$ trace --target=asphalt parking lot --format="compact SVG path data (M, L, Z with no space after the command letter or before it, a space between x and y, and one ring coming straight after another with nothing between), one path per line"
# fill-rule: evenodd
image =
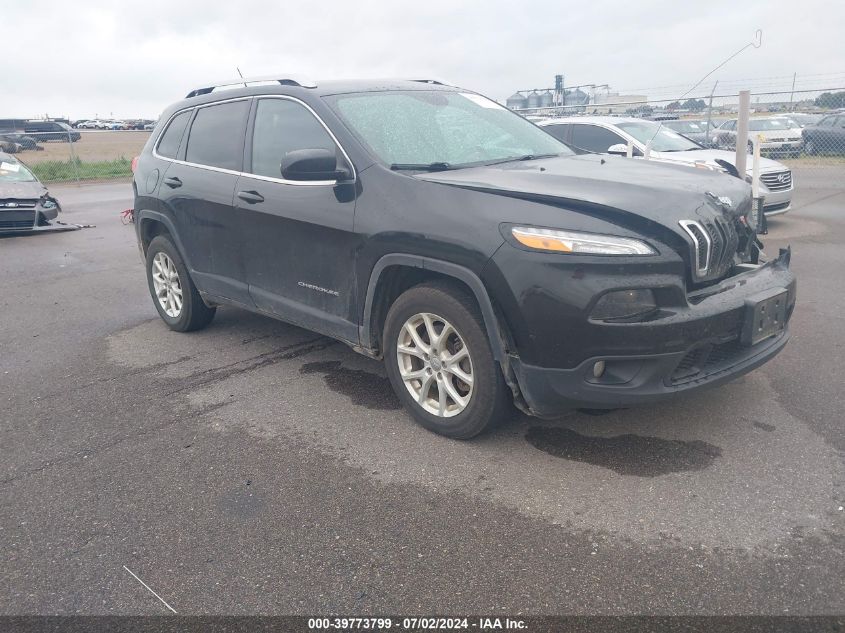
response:
M123 569L130 569L179 612L244 614L513 613L842 614L845 610L845 497L843 493L845 381L845 182L841 167L796 173L795 209L771 224L767 250L791 244L800 289L790 344L777 359L733 384L667 403L595 416L575 411L552 422L517 415L495 433L467 443L443 439L414 425L393 396L380 364L313 333L233 309L221 309L210 328L190 335L171 333L159 320L149 297L131 226L121 225L117 213L132 205L128 183L53 187L69 221L97 225L77 232L0 239L0 506L0 612L7 614L167 614L168 610Z

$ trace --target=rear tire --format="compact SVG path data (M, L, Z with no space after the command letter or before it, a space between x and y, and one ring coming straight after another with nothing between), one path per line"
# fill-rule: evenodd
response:
M454 439L470 439L488 430L512 413L511 397L500 368L493 356L483 321L474 298L454 285L442 282L430 282L409 289L394 302L387 315L383 335L386 370L393 389L416 422L429 430Z
M817 151L814 142L811 140L807 140L804 146L804 150L807 155L816 155Z
M180 254L170 239L163 235L158 235L151 241L146 254L146 266L148 285L153 302L160 316L170 329L181 332L195 331L206 327L212 320L217 310L205 304L192 280Z

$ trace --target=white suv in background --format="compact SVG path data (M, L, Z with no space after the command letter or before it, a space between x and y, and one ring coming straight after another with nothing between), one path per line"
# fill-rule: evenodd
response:
M545 120L537 123L546 131L580 153L604 153L626 155L628 143L632 144L634 158L644 157L647 142L651 142L650 158L658 160L727 171L723 163L735 164L735 152L715 149L707 149L678 133L656 122L635 118L613 117L564 117ZM791 169L778 162L767 158L760 158L761 193L764 197L764 211L768 217L785 213L790 209L793 186ZM752 165L749 159L747 167L747 181L752 173Z

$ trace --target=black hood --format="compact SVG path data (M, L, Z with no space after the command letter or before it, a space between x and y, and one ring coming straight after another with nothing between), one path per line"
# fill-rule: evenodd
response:
M722 173L699 168L611 156L581 155L518 162L430 173L418 174L416 178L438 183L537 201L547 200L574 209L614 216L625 224L625 216L635 215L668 228L676 234L683 235L678 222L687 219L710 219L717 215L735 217L747 213L751 207L751 188L746 182Z
M6 199L10 198L21 199L39 199L47 193L47 189L38 180L33 181L0 181L0 199Z

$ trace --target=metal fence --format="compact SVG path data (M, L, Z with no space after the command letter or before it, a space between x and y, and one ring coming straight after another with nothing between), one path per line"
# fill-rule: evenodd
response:
M21 162L25 163L42 182L77 182L131 178L131 159L139 154L150 135L150 131L136 130L100 130L66 129L62 131L38 132L12 131L0 132L0 151L14 154Z
M750 154L754 140L759 140L763 156L795 162L805 166L830 166L845 165L845 87L779 92L760 92L751 94L748 150ZM635 117L658 122L667 128L686 136L707 148L735 151L736 145L736 123L739 113L739 93L719 94L715 92L694 97L651 99L644 97L618 97L602 95L588 103L521 109L515 111L530 119L541 122L550 119L577 117Z

